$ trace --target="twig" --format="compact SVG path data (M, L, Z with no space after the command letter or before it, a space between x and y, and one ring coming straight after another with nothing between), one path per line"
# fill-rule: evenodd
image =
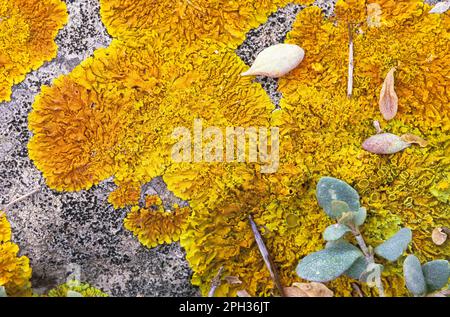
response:
M373 252L371 252L367 246L358 228L356 227L351 227L352 232L357 242L365 257L368 264L368 265L375 264L376 264L375 261L374 257ZM379 293L380 298L381 297L385 297L384 288L381 279L381 271L377 270L375 277L375 283Z
M353 88L353 83L354 63L354 45L353 40L352 27L350 23L348 24L349 40L349 53L348 72L347 93L348 98L352 98Z
M251 216L252 215L249 215L249 219L254 236L260 252L268 269L273 280L281 296L284 297L285 295L284 290L280 281L278 273L276 270L272 260L270 256L260 233L254 221Z
M24 200L38 192L43 188L41 186L28 193L12 201L6 205L5 205L1 208L4 210L10 209L9 208L15 204L20 202Z
M211 282L211 286L210 290L208 294L208 297L214 297L216 290L221 284L221 277L224 269L223 266L221 266L218 272Z
M354 290L355 290L359 297L364 297L364 296L360 288L356 283L353 283L351 284Z

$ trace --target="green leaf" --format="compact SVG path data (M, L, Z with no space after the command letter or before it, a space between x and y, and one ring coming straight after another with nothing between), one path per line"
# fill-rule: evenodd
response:
M334 224L327 227L324 232L323 237L326 241L334 241L339 239L343 237L347 232L351 232L351 229L345 225L339 224Z
M425 282L428 288L428 291L433 291L438 290L444 287L448 282L450 275L449 262L446 260L434 260L436 261L431 261L427 263L422 266L422 270L425 278Z
M332 241L327 241L325 247L326 249L332 247L336 246L337 245L342 243L347 244L348 244L352 245L345 240L343 239L339 239L334 241L330 240Z
M347 271L345 271L345 275L353 279L359 280L364 272L366 271L368 264L368 263L365 257L361 257L357 259Z
M359 249L348 243L343 242L317 252L311 254L302 259L298 265L296 271L300 277L306 280L316 282L328 282L338 277L351 267L351 266L357 259L363 255Z
M398 259L403 253L407 248L412 238L412 231L408 228L402 228L392 237L377 247L375 249L375 253L389 261L394 261Z
M406 256L403 266L404 276L407 289L416 296L420 296L426 294L427 291L425 279L420 262L417 257L413 255Z
M345 225L349 225L350 226L354 224L354 220L355 212L349 211L350 212L346 212L341 215L338 220L338 223Z
M371 283L376 283L376 277L382 273L384 269L384 266L380 264L374 263L369 263L366 268L361 274L359 278L360 282Z
M339 200L333 200L331 203L331 215L329 215L331 218L338 219L344 214L350 211L350 207L349 206L346 202Z
M5 287L4 286L0 286L0 297L8 297L6 293Z
M355 214L353 221L356 226L360 226L364 224L365 221L367 216L367 212L366 208L362 207L358 209L358 210Z
M316 196L319 204L331 218L337 219L339 215L340 209L336 209L336 204L341 204L339 205L346 207L341 203L334 203L334 211L331 203L334 201L341 201L346 203L351 211L357 211L360 207L359 196L355 189L346 183L338 179L330 177L322 177L319 181L316 188Z

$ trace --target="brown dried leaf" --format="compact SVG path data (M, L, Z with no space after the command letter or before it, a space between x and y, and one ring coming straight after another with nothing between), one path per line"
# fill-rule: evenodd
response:
M440 245L444 244L447 239L447 235L441 227L438 227L434 229L432 233L432 240L435 244L440 246Z
M403 135L402 134L401 139L405 142L406 142L410 144L417 144L421 147L425 147L428 145L428 141L418 136L413 134L408 133Z
M238 290L237 292L237 296L240 297L251 297L249 293L245 290Z
M284 287L284 292L286 297L309 297L308 294L299 288L292 286L290 287Z
M333 297L334 293L323 284L315 282L309 283L293 283L291 287L285 287L284 289L286 296L291 297Z
M388 73L385 79L381 90L379 102L380 111L383 116L385 120L390 120L394 118L397 113L398 109L398 98L395 89L394 73L397 68L392 68Z
M238 277L234 276L225 276L224 279L227 283L232 284L242 284L242 282Z

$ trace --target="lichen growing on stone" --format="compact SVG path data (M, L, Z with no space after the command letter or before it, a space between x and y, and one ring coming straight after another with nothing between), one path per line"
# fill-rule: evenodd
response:
M339 1L336 7L338 14L335 21L325 19L317 7L303 9L286 41L304 47L307 56L300 66L280 82L280 90L283 94L280 110L273 113L273 124L280 127L281 139L281 164L278 173L265 177L253 177L244 193L237 188L207 205L196 202L200 207L192 214L186 233L180 238L194 272L193 280L206 294L209 282L223 264L227 273L239 277L245 284L238 286L256 294L267 294L272 284L255 249L245 215L251 212L259 225L265 228L268 247L274 257L285 286L296 280L292 273L294 261L320 248L320 233L329 223L320 213L314 197L315 184L321 176L330 175L346 180L355 186L361 194L362 204L369 207L369 216L365 231L369 243L377 245L403 226L413 228L413 251L421 257L428 260L449 254L448 246L436 248L429 237L434 226L450 221L447 204L438 202L430 190L444 179L449 169L448 152L448 130L450 125L446 116L448 101L448 16L431 16L426 13L430 7L419 1L379 1L382 11L381 24L377 29L365 24L365 6L371 2L359 1L351 7L363 11L347 16L358 17L355 40L355 64L354 97L349 100L346 95L346 78L348 35L348 27L344 12L348 8L345 2ZM374 133L372 123L376 119L383 121L383 129L400 134L412 132L430 140L431 146L424 148L413 147L389 157L366 153L361 146L363 140ZM393 65L398 67L397 92L399 96L399 112L396 118L388 123L382 120L378 107L378 95L386 73ZM400 271L392 265L387 265L384 281L388 295L406 295ZM350 278L341 278L331 284L337 295L351 295ZM286 219L292 213L299 217L299 226L292 228L286 227ZM231 285L223 285L218 294L229 294ZM171 184L170 188L180 195L176 184ZM365 293L372 294L371 289L365 288Z
M138 35L153 30L182 42L189 43L201 39L211 39L225 43L231 47L235 47L243 41L247 32L265 22L268 16L281 6L291 3L309 4L314 0L264 0L260 1L250 0L239 1L233 0L179 0L175 1L167 0L153 2L151 6L147 4L146 0L100 0L102 18L110 34L121 39L129 38L134 39Z
M190 211L190 207L185 207L173 206L173 211L169 210L165 210L160 199L156 196L149 196L146 200L146 205L144 209L137 206L133 207L125 219L124 224L126 229L132 231L142 244L150 248L162 243L170 243L174 241L178 241L180 236L184 231L186 227L188 218Z
M262 19L245 12L257 2L245 1L239 11L244 14L238 25L229 23L228 16L205 1L171 2L171 7L182 11L154 9L151 13L137 1L102 1L102 15L109 31L116 38L109 48L98 50L71 73L56 80L51 87L45 87L37 98L30 116L30 129L34 134L29 145L29 153L51 188L68 191L86 189L113 175L119 188L109 199L118 207L130 204L123 197L130 183L143 184L160 174L177 197L188 200L192 209L186 224L179 226L177 215L135 207L127 219L128 225L146 245L172 240L170 230L155 231L159 222L167 221L178 237L180 227L186 227L180 238L194 273L192 281L206 294L214 277L223 265L225 275L237 276L243 282L239 286L223 283L217 290L216 295L235 295L238 289L244 289L253 295L271 295L274 287L256 245L246 216L251 214L261 231L284 285L299 281L294 269L299 259L323 247L321 233L331 222L321 211L315 198L315 185L322 176L329 175L346 181L357 189L368 212L364 235L370 244L377 245L406 225L413 230L413 251L421 258L429 260L449 253L449 246L436 247L429 238L434 227L450 223L446 202L435 198L446 190L442 183L449 171L449 158L448 79L448 14L428 15L429 7L421 1L354 0L337 2L335 18L326 20L318 7L302 9L286 42L304 47L306 54L301 65L280 82L281 109L276 111L259 85L239 76L246 68L233 51L246 32ZM275 174L261 174L260 164L230 163L175 163L170 161L170 151L174 141L170 136L176 126L192 127L193 119L203 119L204 127L266 127L272 125L280 128L280 167ZM371 123L378 119L386 132L398 135L413 133L429 141L429 146L422 148L413 146L393 155L385 156L368 153L361 146L364 140L375 133ZM396 90L399 100L398 115L386 124L378 110L378 98L386 73L396 66ZM387 295L404 295L401 271L388 263L383 277ZM351 22L355 52L355 69L353 99L346 96L349 25ZM339 278L328 286L341 296L351 295L351 278ZM371 3L378 3L381 11L379 24L374 24L366 9ZM194 5L208 8L202 24ZM366 294L373 294L369 288L362 288ZM157 34L158 29L166 31L165 35ZM266 18L272 9L263 11ZM263 1L262 8L271 3Z
M68 16L66 10L66 6L64 2L59 0L9 0L0 2L0 102L10 100L11 88L14 84L21 82L29 71L36 69L42 65L45 61L49 61L56 56L57 47L54 40L58 32L67 21Z
M83 297L108 297L108 295L102 291L86 283L81 283L77 281L70 281L58 286L54 289L50 290L46 296L51 297L70 297L70 291L75 292L75 294L79 294Z
M4 213L0 212L0 286L5 287L8 296L27 296L31 295L31 287L30 280L32 271L29 264L29 259L25 256L18 256L19 250L19 246L11 241L11 227Z

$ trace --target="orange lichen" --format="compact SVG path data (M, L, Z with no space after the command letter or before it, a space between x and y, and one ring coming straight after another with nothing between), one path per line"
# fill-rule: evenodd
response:
M185 229L190 210L188 207L181 208L177 206L174 206L174 211L165 210L156 200L155 203L145 208L133 207L127 216L124 221L125 228L133 232L142 244L148 247L154 247L162 243L170 243L174 241L178 241L180 236Z
M9 222L8 222L4 213L0 212L0 286L5 287L8 296L27 296L31 295L30 281L31 275L31 269L29 265L29 259L25 256L18 256L19 249L18 245L10 241L11 239L11 228Z
M140 184L136 183L127 183L120 186L114 191L109 195L108 202L112 204L115 209L124 208L127 206L137 205L139 201L141 188L140 189Z
M448 15L428 15L429 6L420 1L368 0L337 1L335 18L326 20L318 7L305 8L300 14L286 41L304 47L307 56L299 67L280 81L281 109L271 113L274 107L259 85L239 76L245 67L232 50L252 25L251 19L242 18L243 25L232 24L227 30L227 19L217 18L204 1L173 2L170 8L181 8L189 19L178 20L181 13L161 10L158 6L151 13L138 1L116 1L102 1L102 14L111 33L117 37L109 48L99 50L70 74L57 80L52 87L46 87L36 101L30 119L30 128L34 135L30 142L30 156L42 171L49 185L60 190L76 190L89 187L113 175L119 187L118 193L128 192L120 187L131 183L142 184L161 174L169 187L178 197L188 200L193 210L187 219L188 210L168 213L160 209L134 207L124 224L147 246L179 238L194 272L193 281L206 294L220 267L224 266L224 274L238 277L243 283L238 287L256 295L273 294L273 285L254 241L247 217L250 213L259 226L285 286L299 280L294 271L299 259L323 247L322 232L331 222L320 209L315 198L316 183L323 175L344 179L358 190L370 214L363 231L370 244L377 245L402 226L409 226L414 232L413 250L418 256L427 259L448 254L448 246L437 248L429 238L432 228L450 222L444 201L447 192L443 183L449 170L448 65ZM280 128L280 164L278 172L270 175L260 173L261 165L235 162L174 163L170 158L170 151L175 141L171 135L175 127L191 128L194 119L202 119L205 127L267 127L271 124ZM396 118L383 125L383 129L397 135L412 133L429 141L428 148L412 147L391 156L374 155L362 150L361 143L375 132L371 123L377 119L383 122L378 109L378 97L385 75L392 67L396 67L396 92L399 98L399 109ZM348 56L349 22L352 26L355 54L354 91L352 100L346 97ZM384 281L389 295L403 295L399 272L393 265L386 265ZM339 297L351 294L351 279L343 277L329 284ZM366 8L371 3L379 4L380 24L374 28ZM191 4L208 7L206 21L200 26ZM217 291L217 295L235 295L237 285L222 284ZM297 225L286 220L295 216Z
M0 102L10 100L11 90L12 86L22 81L25 77L26 73L39 67L46 61L50 60L56 56L57 47L54 40L58 32L67 21L68 16L65 3L59 0L9 0L0 2Z
M354 96L350 100L346 97L348 50L348 21L337 18L333 21L325 19L320 9L314 7L303 9L286 41L305 48L306 57L300 66L280 82L280 90L283 94L280 111L273 112L273 124L280 127L280 169L273 175L259 177L249 172L244 186L226 188L219 180L219 186L208 186L200 196L193 195L192 204L194 211L181 241L187 252L187 257L194 271L193 281L206 294L211 280L222 265L228 274L239 277L244 283L238 287L247 289L251 294L271 294L273 285L261 257L255 251L246 215L250 212L261 227L269 249L279 270L283 285L289 285L298 278L294 272L298 260L310 253L323 247L321 232L331 222L316 204L315 185L320 177L329 175L343 179L355 186L361 194L362 204L369 208L369 218L363 229L369 243L376 246L404 225L414 230L413 250L420 257L427 260L448 255L449 247L434 247L429 236L435 225L450 223L446 204L437 201L436 196L445 202L442 187L432 185L444 183L449 170L448 151L448 88L448 16L432 16L427 14L429 7L418 1L379 1L382 12L381 26L373 28L365 24L364 12L358 13L358 29L354 30L355 60ZM413 147L392 156L380 156L365 152L361 147L362 141L375 133L371 123L376 119L382 121L384 129L396 134L415 133L431 141L428 148ZM378 95L386 72L394 66L398 67L397 91L399 98L399 115L386 125L378 109ZM189 171L187 167L185 173L174 173L177 181L170 181L172 176L166 175L170 189L177 195L182 195L198 185L198 176L206 172L204 168ZM387 263L383 281L389 295L405 295L406 291L400 282L401 272ZM338 296L349 296L351 292L351 279L343 277L329 284ZM219 295L234 294L238 288L224 284L218 291ZM289 227L285 220L290 215L298 216L298 226ZM339 8L344 2L337 3L337 12L345 12L349 7ZM372 289L363 287L365 294L374 294ZM218 193L209 201L209 193ZM358 6L363 9L370 1Z
M210 39L220 41L234 48L244 40L247 32L265 22L268 16L281 6L291 3L309 4L314 0L245 0L241 1L231 0L184 0L154 1L151 6L144 0L100 0L102 18L110 34L121 39L133 38L153 30L161 34L165 34L180 41L189 43L201 39Z

